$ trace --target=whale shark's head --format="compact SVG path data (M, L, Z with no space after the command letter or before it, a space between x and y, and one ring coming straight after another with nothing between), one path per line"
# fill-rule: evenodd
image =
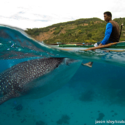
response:
M63 60L66 65L70 65L71 64L79 61L80 60L76 60L69 58L64 58Z

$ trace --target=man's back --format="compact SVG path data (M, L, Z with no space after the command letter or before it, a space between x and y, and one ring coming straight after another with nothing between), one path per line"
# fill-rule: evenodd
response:
M119 42L119 38L120 34L119 26L117 22L110 20L109 22L112 24L113 28L112 27L112 32L110 36L109 41L115 42Z

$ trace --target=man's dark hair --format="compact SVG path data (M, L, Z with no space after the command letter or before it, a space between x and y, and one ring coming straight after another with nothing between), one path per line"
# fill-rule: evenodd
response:
M108 11L103 13L106 14L112 18L112 16L111 12Z

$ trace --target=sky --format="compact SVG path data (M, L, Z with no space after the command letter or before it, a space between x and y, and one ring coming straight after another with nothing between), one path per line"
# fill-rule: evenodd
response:
M24 29L24 30L28 28L40 28L52 25L57 23L71 21L82 18L89 18L96 17L101 19L104 20L103 18L103 14L105 11L109 11L113 13L112 14L113 19L116 18L125 17L125 0L0 0L0 24L3 24L12 26Z

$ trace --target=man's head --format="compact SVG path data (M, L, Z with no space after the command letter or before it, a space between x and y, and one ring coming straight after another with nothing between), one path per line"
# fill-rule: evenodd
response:
M106 11L108 12L104 12L104 18L106 22L108 22L112 19L112 15L111 12Z

